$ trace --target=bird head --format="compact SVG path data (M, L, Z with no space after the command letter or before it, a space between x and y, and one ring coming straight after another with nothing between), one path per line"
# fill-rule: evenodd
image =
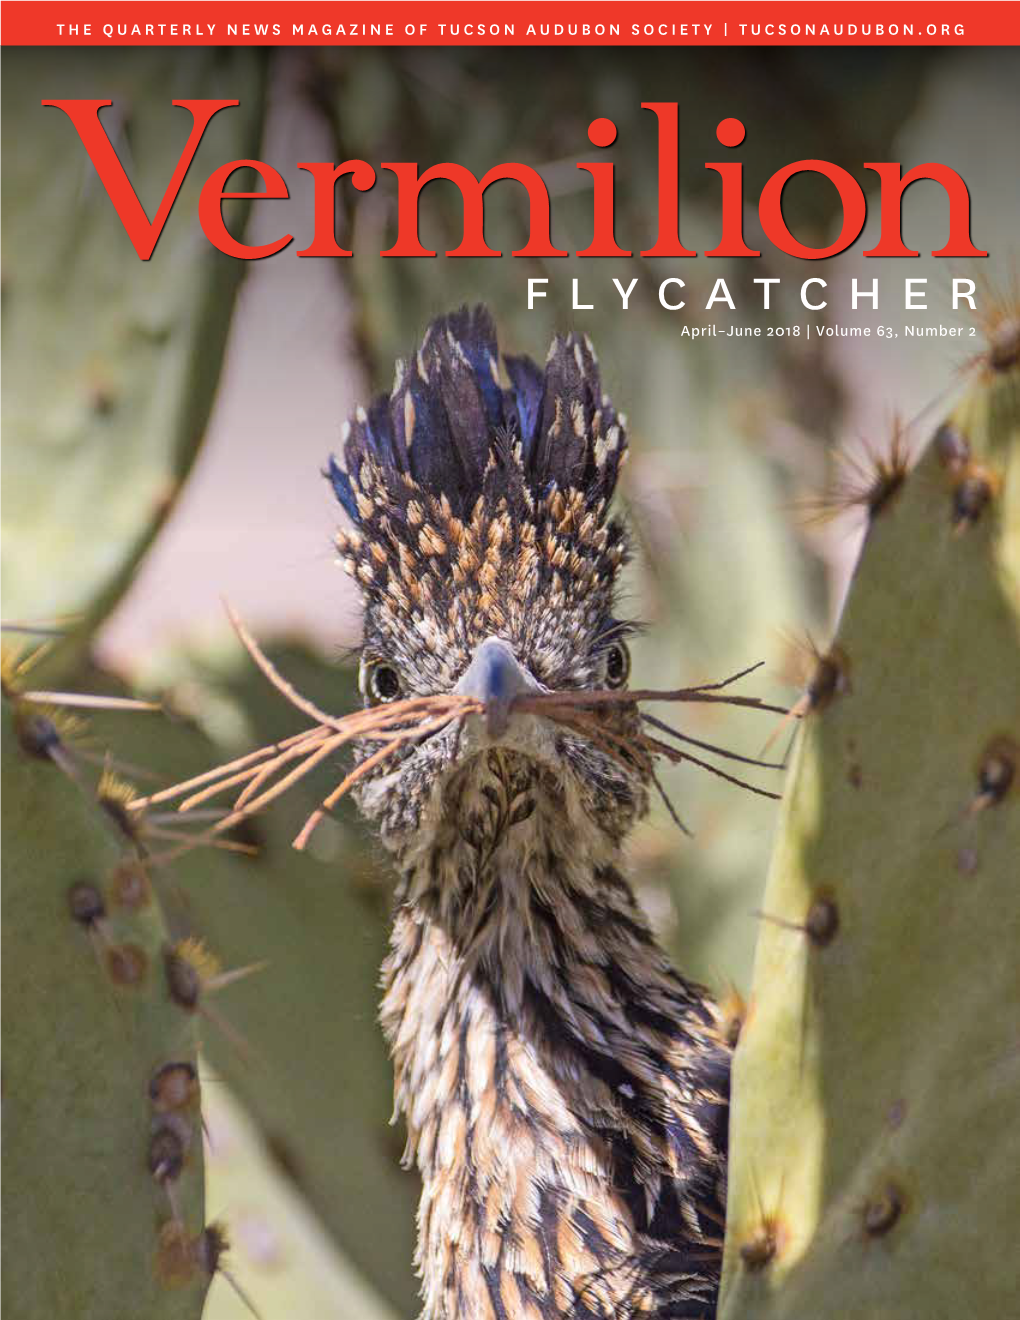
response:
M629 674L628 625L614 614L618 575L628 556L627 535L609 507L627 448L625 425L602 390L598 364L588 339L574 334L554 340L543 367L524 356L499 359L494 324L485 308L475 307L433 320L414 356L397 364L393 390L356 412L343 429L342 464L331 458L328 475L351 524L337 534L340 557L364 598L364 625L360 683L366 706L412 697L456 693L476 698L481 710L407 747L365 777L357 789L362 810L381 823L384 841L394 846L431 821L436 825L486 776L495 775L508 802L503 827L540 780L546 793L616 841L646 808L648 771L610 754L601 742L518 707L520 698L539 693L625 688ZM637 709L623 702L607 715L618 731L636 727Z

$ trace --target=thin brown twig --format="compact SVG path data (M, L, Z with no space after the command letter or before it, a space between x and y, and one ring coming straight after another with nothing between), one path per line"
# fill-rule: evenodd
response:
M727 773L684 750L672 747L658 739L644 733L630 738L595 722L565 718L565 713L557 707L562 704L553 699L543 703L545 715L556 722L583 733L615 759L627 764L626 758L617 754L607 742L614 743L629 757L634 758L642 752L650 752L653 757L641 757L649 769L655 755L660 755L676 764L687 761L727 781L757 794L777 800L780 795L764 789ZM689 739L666 725L666 731L707 750L753 765L760 763L694 739ZM563 702L576 710L579 703ZM767 764L764 768L782 768ZM560 694L547 694L551 699Z
M644 754L644 748L632 738L611 729L591 718L585 720L583 710L579 715L576 707L571 707L570 712L558 711L551 703L545 712L547 717L566 727L583 734L602 750L626 767L631 769L636 759L649 769L651 762Z
M314 703L301 695L291 683L283 677L261 649L229 602L224 601L224 606L231 624L239 639L256 665L267 679L298 709L308 715L318 723L335 726L335 718L319 709Z
M483 708L480 699L455 693L415 697L338 716L330 715L297 691L269 660L231 606L225 608L242 645L265 677L295 708L316 721L315 726L130 804L136 810L192 792L177 808L183 814L222 792L241 786L232 808L209 830L193 839L191 845L206 843L260 811L289 790L329 756L350 742L381 743L353 768L307 818L293 845L302 851L320 822L361 779L391 758L409 742L418 741ZM672 690L655 689L579 691L528 694L514 701L514 709L536 713L578 733L629 769L638 766L652 774L657 755L676 763L689 762L747 790L772 798L778 796L729 774L642 731L623 734L598 718L607 707L651 701L716 703L786 714L788 710L753 698L719 693L760 666L754 665L720 682ZM641 712L644 720L676 738L715 754L753 764L748 758L690 737ZM274 779L279 771L297 761L282 778Z
M665 722L645 712L641 712L642 719L655 728L693 746L731 760L760 768L779 770L786 769L783 764L745 756L709 742L697 739L684 733Z
M408 698L379 707L372 707L340 717L331 715L323 711L307 698L303 697L289 681L283 677L262 650L231 606L225 604L229 619L243 645L261 672L295 707L315 720L339 732L346 732L362 724L370 728L376 723L389 724L422 713L441 701L453 704L461 704L476 700L454 694L440 694Z
M736 672L723 680L699 685L694 685L688 690L701 692L710 691L717 691L730 686L743 678L748 676L763 667L765 661L758 661Z
M252 785L262 783L284 764L301 757L320 745L327 733L321 724L303 735L288 748L280 752L266 763L251 765L215 782L210 783L181 802L177 808L179 812L190 812L201 803L218 794L239 784L245 785L242 795L252 796Z
M227 840L213 837L205 838L190 836L178 830L150 828L147 834L147 838L181 845L189 851L196 847L205 846L228 852L240 853L249 856L256 856L259 850L255 845L233 840Z
M235 806L234 810L217 825L217 830L225 830L231 828L242 820L256 813L285 792L313 769L318 764L347 741L346 735L334 734L331 738L327 738L305 757L303 761L280 780L241 807Z
M685 836L693 838L693 833L683 822L653 768L651 772L651 779L668 813L673 821Z
M340 731L321 740L317 739L305 760L285 777L251 801L247 793L242 794L235 805L235 809L219 828L228 828L228 822L236 822L246 816L255 813L303 777L328 755L356 737L383 740L383 745L345 779L344 784L349 787L360 778L369 759L374 766L384 760L405 742L422 737L441 728L458 714L469 709L480 709L481 703L473 698L457 697L454 701L442 696L433 699L434 705L442 708L435 716L409 728L386 729L382 728L359 733L357 729ZM261 767L258 772L263 777L284 762L280 757L274 766ZM326 805L330 806L344 794L337 792Z
M303 850L314 829L343 796L368 772L398 750L399 740L394 740L376 751L356 766L309 817L292 844L298 851ZM431 720L426 720L419 728L407 731L406 740L418 737L445 727L456 715L452 713L446 716L438 715ZM482 702L475 700L474 705L480 711Z
M307 737L309 731L305 731L237 758L226 764L208 770L179 783L145 797L136 798L129 804L132 809L144 809L172 799L194 787L207 783L241 767L263 759Z
M688 752L671 746L649 736L645 735L648 746L676 764L689 762L728 782L764 797L779 800L781 795L759 787L730 774L692 755Z
M516 708L541 713L542 707L551 704L566 704L596 707L617 704L632 704L647 701L724 704L780 714L788 714L788 708L767 703L759 698L717 694L700 687L669 690L650 689L620 690L610 689L586 691L582 690L550 693L537 693L518 698L514 704Z
M242 808L253 798L257 796L264 786L285 762L285 758L281 757L266 765L258 768L256 773L249 780L236 799L234 805L235 810ZM306 743L299 744L292 752L295 757L300 754L313 743L317 745L319 740L310 736ZM289 754L286 760L291 759Z
M412 698L386 706L352 712L343 718L330 717L328 725L322 724L250 753L154 794L132 800L131 809L141 809L179 797L190 789L202 789L180 805L180 810L186 811L229 787L256 778L263 782L284 764L305 752L316 750L324 740L334 749L354 740L375 740L400 743L418 734L419 726L407 721L439 708L445 716L480 707L477 699L456 694L440 694L433 696Z

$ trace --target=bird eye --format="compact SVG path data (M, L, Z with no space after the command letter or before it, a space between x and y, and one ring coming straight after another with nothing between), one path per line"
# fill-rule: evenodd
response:
M607 649L605 655L605 673L607 686L611 688L619 688L624 686L629 678L630 670L630 657L629 650L623 642L614 642Z
M390 664L380 662L365 666L363 690L370 701L375 704L392 702L401 694L401 682L397 670Z

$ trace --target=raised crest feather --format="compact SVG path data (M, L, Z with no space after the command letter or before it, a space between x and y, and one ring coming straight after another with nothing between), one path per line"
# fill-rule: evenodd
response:
M398 367L391 394L378 396L369 409L358 409L345 430L341 463L331 456L327 475L344 510L357 525L363 521L357 496L382 487L389 513L396 513L417 495L445 498L455 516L466 519L481 494L506 495L512 506L522 497L542 498L554 488L582 490L590 507L609 504L626 447L626 426L602 391L598 362L588 338L573 333L553 340L543 368L524 355L503 358L509 387L501 385L496 330L488 310L479 304L431 321L415 354Z

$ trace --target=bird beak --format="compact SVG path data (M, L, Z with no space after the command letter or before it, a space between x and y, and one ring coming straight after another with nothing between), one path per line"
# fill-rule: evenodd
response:
M484 703L486 730L490 739L500 739L505 735L509 725L512 702L517 695L541 691L539 685L519 663L510 646L500 638L488 638L477 647L468 667L454 688L454 692L476 698Z

